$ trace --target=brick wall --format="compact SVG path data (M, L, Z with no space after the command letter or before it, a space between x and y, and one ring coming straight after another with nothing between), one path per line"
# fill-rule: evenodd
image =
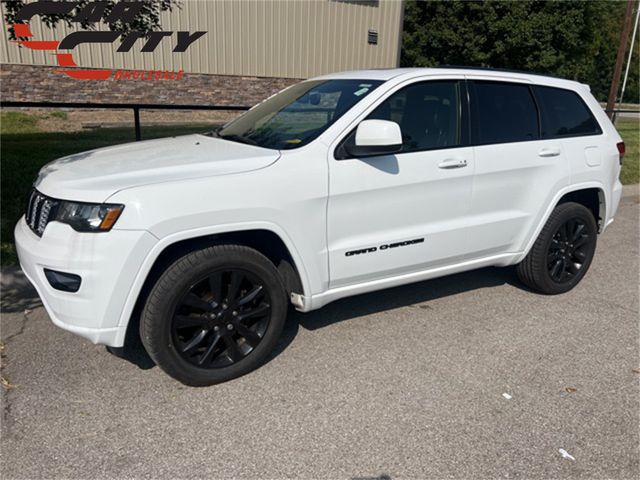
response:
M76 80L55 71L60 67L37 66L10 64L1 64L0 69L0 98L4 101L58 102L125 103L160 104L230 105L251 106L272 94L300 80L281 78L248 77L184 73L183 80Z

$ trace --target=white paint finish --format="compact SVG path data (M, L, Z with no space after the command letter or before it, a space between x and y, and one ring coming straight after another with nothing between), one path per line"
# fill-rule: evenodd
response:
M587 166L592 167L599 167L602 163L602 159L599 148L596 144L592 146L586 146L584 149L584 154Z
M507 393L503 393L502 395L505 399L510 400L512 399L512 396L511 395Z
M569 167L567 158L562 154L550 157L538 154L546 149L562 151L560 142L553 140L531 141L474 147L475 155L476 169L473 181L473 191L469 225L467 231L468 235L473 239L473 252L477 255L486 255L504 252L516 252L521 250L525 241L539 223L545 206L550 202L553 193L569 183Z
M21 222L15 229L20 262L38 290L55 323L99 343L120 346L139 291L157 256L169 245L185 239L241 230L269 230L279 236L288 248L301 275L303 290L297 300L299 310L310 311L343 297L491 265L513 265L524 257L560 198L568 192L588 188L601 189L605 207L604 225L611 223L620 198L619 165L616 144L621 139L585 86L573 82L511 73L504 78L572 89L580 94L598 119L604 134L596 136L406 153L366 159L336 160L333 152L339 142L388 96L412 82L439 79L478 78L476 71L425 69L339 74L335 78L387 78L386 82L361 101L311 143L299 148L280 152L197 135L118 146L69 157L45 167L38 187L45 195L78 201L106 201L125 204L124 212L111 233L83 234L52 221L40 239ZM43 277L42 266L82 275L84 284L77 295L53 291ZM584 149L601 151L601 165L587 166ZM423 242L379 251L380 245L422 238ZM377 252L346 257L345 252L376 246ZM487 72L482 78L501 79L501 72ZM461 168L443 168L455 162Z
M418 271L448 262L455 263L466 258L470 247L466 234L472 191L474 165L472 147L423 152L405 153L367 159L330 160L330 191L327 231L332 286L341 286L411 271ZM423 243L364 254L348 256L346 252L422 238ZM449 157L459 157L467 160L468 167L456 169L441 169L438 165Z
M356 137L355 141L357 146L377 146L402 145L402 136L399 125L394 122L382 120L366 120L361 122L356 131Z
M326 162L323 155L327 148L316 142L297 150L283 151L280 159L266 168L221 176L212 176L144 185L121 190L109 197L108 201L127 205L115 228L120 229L145 228L163 241L169 239L176 240L228 231L255 229L266 229L291 240L288 245L293 254L299 250L301 272L308 271L308 283L304 277L305 292L316 293L326 289L328 280L325 237L325 220L328 191ZM154 199L151 202L141 199Z
M68 225L55 222L49 224L41 238L35 235L26 224L23 217L15 227L16 246L22 269L36 288L51 319L57 325L87 338L96 343L114 345L124 338L124 331L120 332L118 326L122 308L131 290L135 274L139 270L146 255L158 241L154 236L144 231L112 231L108 233L86 234L76 232ZM75 274L83 279L78 293L63 292L53 289L44 276L44 268Z
M277 161L280 154L276 151L227 141L203 135L188 135L113 146L68 156L48 164L41 170L36 183L37 188L51 197L74 199L81 198L85 201L102 202L116 191L143 185L200 178L244 172L263 168Z

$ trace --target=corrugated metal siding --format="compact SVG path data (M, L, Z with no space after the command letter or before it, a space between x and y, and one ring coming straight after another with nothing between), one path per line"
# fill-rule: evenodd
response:
M76 62L79 66L101 68L182 70L187 72L229 75L305 78L331 72L351 69L396 67L398 63L398 45L402 19L402 2L398 0L383 0L368 3L351 0L183 0L182 7L163 14L161 24L164 31L208 31L206 35L198 40L184 53L172 53L176 38L164 39L154 53L140 53L144 41L140 40L129 53L116 53L117 44L81 46L73 51ZM39 65L55 65L55 57L49 52L37 52L11 44L5 29L0 50L0 62ZM61 39L74 29L61 24L52 30L34 20L32 30L37 39ZM378 45L367 44L367 33L369 29L378 30Z

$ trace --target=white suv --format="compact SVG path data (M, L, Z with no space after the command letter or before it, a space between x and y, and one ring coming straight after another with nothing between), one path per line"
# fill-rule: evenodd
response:
M289 302L304 313L343 297L487 266L516 265L521 280L530 288L549 295L571 290L587 272L595 251L597 235L612 222L622 192L618 178L625 145L586 85L556 78L491 70L441 68L359 71L323 76L290 86L215 132L115 146L66 157L42 167L15 236L22 269L37 289L54 324L101 344L122 348L128 335L139 335L150 356L167 373L187 385L209 385L247 373L264 361L276 344L284 324Z

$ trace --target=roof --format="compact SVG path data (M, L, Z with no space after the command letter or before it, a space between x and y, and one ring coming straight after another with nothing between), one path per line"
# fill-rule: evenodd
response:
M570 85L573 87L583 85L578 82L557 77L549 76L536 73L511 70L476 67L442 66L437 67L421 68L405 68L383 69L359 70L341 72L315 77L314 80L323 79L366 79L387 81L397 77L403 76L410 78L418 76L439 75L446 73L461 75L468 75L528 81L534 83L541 83L557 85Z

